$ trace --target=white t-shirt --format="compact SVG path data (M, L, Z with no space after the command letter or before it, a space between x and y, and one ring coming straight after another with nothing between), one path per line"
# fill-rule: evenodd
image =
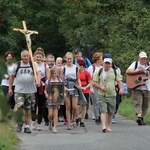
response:
M46 77L46 69L49 69L49 67L46 63L42 63L42 65L39 65L35 62L34 61L37 72L38 71L40 71L41 75L41 79ZM42 85L46 85L45 84L42 80Z
M93 65L89 66L87 70L90 73L91 77L93 77L96 71L96 72L101 69L100 68L102 68L102 66L97 67L95 64L95 71L93 70L94 68L93 68ZM93 71L94 71L94 72Z
M13 90L17 93L35 93L37 90L35 83L35 79L33 70L31 66L30 67L30 63L25 64L21 61L20 67L17 72L16 74L17 65L15 65L15 66L12 73L14 75L16 75L16 79L15 90Z
M140 86L135 89L143 90L147 90L150 91L150 79L148 79L145 83L145 85ZM135 70L136 61L134 62L130 65L128 69ZM138 60L136 71L138 68L146 68L146 66L145 65L141 65Z
M9 77L11 75L16 64L11 65L13 66L7 66L7 73L6 73ZM1 86L9 86L9 80L6 79L2 79L1 84ZM15 85L15 80L17 79L14 79L13 86Z

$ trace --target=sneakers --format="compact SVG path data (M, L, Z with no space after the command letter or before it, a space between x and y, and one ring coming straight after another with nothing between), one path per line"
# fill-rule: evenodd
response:
M41 124L38 124L37 126L37 130L40 131L41 131Z
M114 124L115 124L115 119L113 117L111 123Z
M25 127L27 128L24 128L24 133L30 134L31 132L30 128L29 127Z
M80 122L80 127L85 127L84 123L82 122Z
M136 121L140 127L140 125L146 125L144 121L143 122L143 118L139 117L138 118Z
M45 122L45 126L49 126L49 122Z
M67 120L65 118L63 124L66 125L67 125Z
M89 118L88 113L86 113L85 118L86 119L88 119Z
M92 120L95 120L96 119L94 115L92 118Z
M32 121L31 128L32 130L36 130L37 126L36 128L36 121Z
M57 133L57 129L53 127L52 130L53 133Z
M93 113L92 118L92 120L95 120L96 119Z
M78 125L81 120L81 118L77 118L79 119L76 119L76 124L78 127Z
M63 122L64 118L60 116L58 119L58 122Z
M100 125L100 120L98 119L95 120L96 125Z
M17 132L21 132L22 130L23 123L18 123L16 130Z
M144 118L141 118L143 122L143 125L146 125L145 121L144 123Z

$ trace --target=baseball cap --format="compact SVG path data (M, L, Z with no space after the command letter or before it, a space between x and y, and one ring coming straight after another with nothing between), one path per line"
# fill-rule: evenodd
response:
M112 58L112 55L109 53L105 53L104 56L104 58Z
M112 63L112 59L110 58L104 58L104 63L107 62Z
M147 58L147 54L146 53L142 51L141 53L140 51L139 57L142 58Z
M82 51L80 49L76 49L75 52L76 53L78 53Z

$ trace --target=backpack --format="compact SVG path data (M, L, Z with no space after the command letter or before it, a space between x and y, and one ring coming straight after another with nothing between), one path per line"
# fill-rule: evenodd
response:
M100 68L98 75L99 77L101 75L102 71L103 68ZM116 79L117 73L115 69L113 69L115 76L115 81Z
M16 75L20 67L21 68L27 68L31 67L33 71L33 66L31 61L29 61L30 66L22 67L21 66L21 61L19 61L15 64L17 64L16 73Z

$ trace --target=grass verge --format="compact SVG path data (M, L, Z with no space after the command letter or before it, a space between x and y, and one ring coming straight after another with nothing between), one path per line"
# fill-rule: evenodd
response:
M14 131L13 132L11 126L7 123L0 123L0 150L15 150L17 149L17 145L19 140L18 140L17 136Z
M132 120L135 120L136 122L137 117L134 112L134 108L133 99L129 97L123 97L122 101L119 107L118 112L119 114ZM144 118L144 120L147 125L150 125L150 120L149 113L150 115L150 110L149 108L147 114Z

